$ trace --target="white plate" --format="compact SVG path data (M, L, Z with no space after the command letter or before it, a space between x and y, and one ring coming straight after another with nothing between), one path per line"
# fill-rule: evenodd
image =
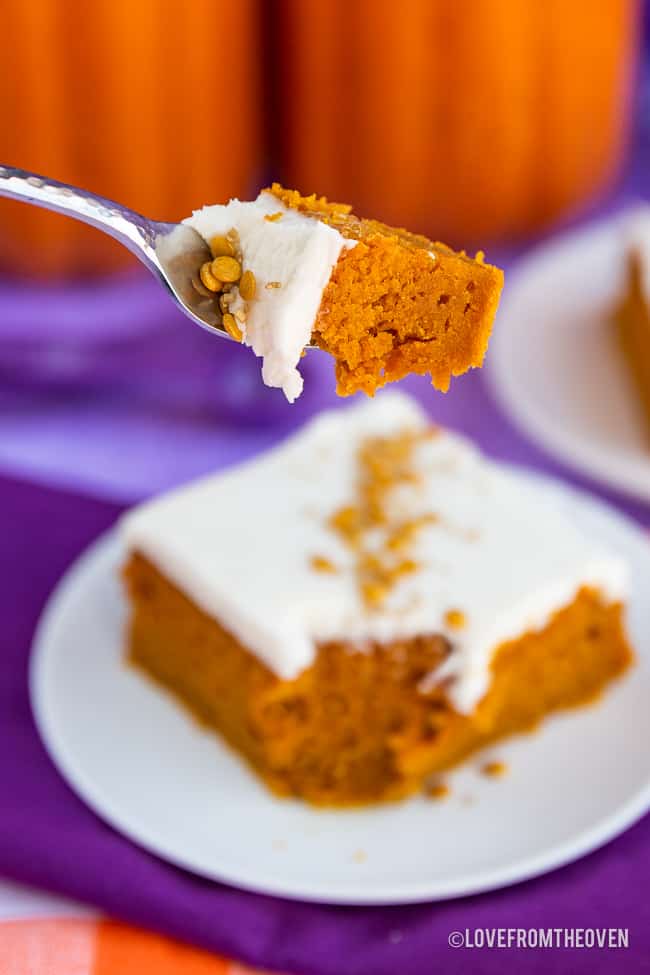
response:
M632 638L641 655L637 666L596 705L549 720L539 732L501 745L490 753L508 763L509 775L497 781L483 777L476 758L451 777L452 796L441 802L418 798L399 804L360 811L316 811L298 802L274 799L218 738L196 726L170 697L125 665L122 653L125 610L115 574L122 554L115 535L104 536L72 567L51 598L37 631L31 666L31 697L38 726L51 756L70 784L100 816L143 847L198 874L258 891L290 897L340 903L396 903L448 897L499 887L546 871L578 857L620 833L650 806L650 656L650 546L640 530L606 507L546 479L519 474L531 490L553 492L585 530L624 555L632 566L633 589L629 617Z
M487 360L487 376L494 395L514 421L541 446L569 466L631 496L650 501L650 442L607 317L621 290L623 279L623 249L626 237L625 224L630 214L624 214L555 239L533 251L509 273Z

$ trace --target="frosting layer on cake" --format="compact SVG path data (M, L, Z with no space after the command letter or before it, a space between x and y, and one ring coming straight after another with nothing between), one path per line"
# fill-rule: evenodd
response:
M265 385L282 388L290 403L302 393L303 380L297 367L303 350L309 343L324 290L342 250L354 246L356 242L347 240L334 228L319 220L289 208L271 194L263 191L255 201L243 202L235 199L224 205L206 206L182 222L194 229L208 242L215 236L223 236L233 229L237 232L244 260L244 269L252 271L257 281L256 297L248 306L242 340L263 360L262 374ZM230 309L234 315L245 304L239 295Z
M483 457L469 441L445 431L419 438L430 425L417 403L399 393L382 393L372 401L323 414L278 447L240 467L208 477L136 508L123 519L121 529L127 547L140 552L204 611L213 616L279 677L290 680L313 663L319 644L332 640L349 642L362 652L369 642L440 633L448 638L452 651L431 679L447 679L450 699L458 711L470 712L489 687L491 655L501 643L540 628L584 586L599 590L608 601L622 600L626 589L626 567L618 557L603 550L579 531L555 497L527 487L517 475ZM403 435L417 437L411 460L414 475L395 484L381 511L390 524L417 523L408 572L401 574L379 605L369 604L360 591L358 557L339 531L333 530L333 518L353 507L359 491L359 454L374 439ZM365 537L366 554L373 549L373 529ZM386 531L378 527L375 542L379 546Z

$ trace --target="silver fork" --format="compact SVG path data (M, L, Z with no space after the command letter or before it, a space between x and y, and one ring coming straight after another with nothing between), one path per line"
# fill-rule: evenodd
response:
M215 301L200 294L192 283L201 265L212 257L208 246L196 231L181 224L153 221L120 204L85 190L17 168L0 165L0 195L55 211L89 224L113 237L133 252L155 277L182 311L195 323L215 334L231 339L222 327Z

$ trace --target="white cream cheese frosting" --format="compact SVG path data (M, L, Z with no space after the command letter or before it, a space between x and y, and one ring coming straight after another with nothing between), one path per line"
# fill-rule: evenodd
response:
M383 642L425 634L444 633L452 644L451 654L430 679L449 678L449 694L456 709L470 713L489 686L491 657L498 644L544 626L554 612L571 602L581 586L592 586L613 602L623 598L627 587L625 563L586 537L569 516L560 497L526 485L520 477L483 457L469 441L445 431L418 444L416 458L418 482L399 485L392 500L401 518L434 513L437 519L419 530L414 553L420 568L397 582L381 609L369 610L360 597L353 553L327 523L335 511L354 500L358 474L358 448L370 437L425 430L429 421L412 399L389 391L367 402L323 414L277 448L239 467L211 476L138 507L123 519L121 529L127 548L141 552L201 608L216 619L282 679L292 679L313 663L319 643L336 639L356 643L361 653L370 640ZM309 561L316 555L333 563L337 572L315 572ZM449 610L461 611L466 623L461 629L449 627Z
M255 201L245 202L234 199L225 205L206 206L182 222L194 229L207 241L217 235L224 235L233 228L237 231L242 252L244 268L253 272L257 283L256 297L248 305L243 341L263 360L262 374L265 385L282 388L289 402L293 402L303 390L303 379L297 367L303 350L309 342L324 290L342 250L354 246L355 242L347 240L333 227L287 207L269 192L262 191ZM243 301L239 296L230 309L234 314L242 307ZM280 219L268 220L264 218L281 213Z

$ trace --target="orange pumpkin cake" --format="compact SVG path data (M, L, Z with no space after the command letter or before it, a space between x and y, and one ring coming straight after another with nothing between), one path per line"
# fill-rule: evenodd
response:
M633 659L624 630L625 565L582 533L557 498L485 458L465 439L430 426L417 404L400 394L383 393L373 401L322 415L282 445L240 467L208 477L137 508L121 523L128 554L124 574L131 609L127 648L131 661L166 688L241 754L276 793L328 805L360 804L400 798L421 789L429 776L455 764L486 743L532 727L551 712L592 700Z
M207 300L216 300L224 327L232 337L250 346L263 360L264 383L282 388L291 403L301 394L303 382L297 367L304 349L311 343L330 353L335 359L337 392L344 396L362 390L371 396L380 387L412 373L430 374L434 387L447 391L451 377L482 365L503 282L502 271L485 263L480 251L474 259L427 238L353 215L350 206L328 202L326 198L306 197L275 184L251 202L230 201L227 205L206 206L185 221L211 245L213 260L203 264L195 284Z
M629 230L629 241L625 255L625 271L623 292L615 308L613 318L617 338L634 393L643 415L649 437L650 433L650 217L646 211L638 212Z

